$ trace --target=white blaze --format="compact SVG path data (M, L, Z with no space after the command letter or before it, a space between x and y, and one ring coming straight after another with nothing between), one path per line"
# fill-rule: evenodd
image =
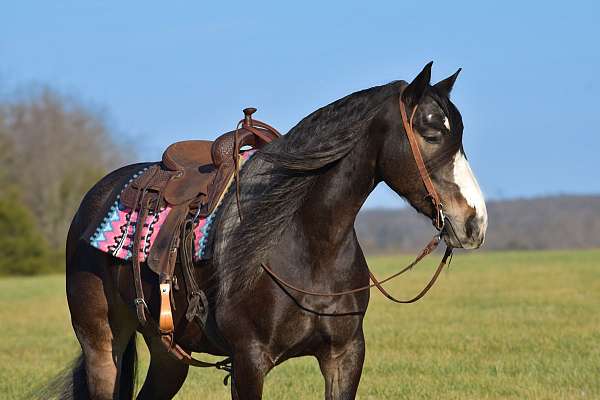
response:
M454 168L453 170L454 182L459 188L462 195L469 206L475 208L476 216L482 224L487 225L487 212L484 198L478 183L463 153L460 150L454 157Z

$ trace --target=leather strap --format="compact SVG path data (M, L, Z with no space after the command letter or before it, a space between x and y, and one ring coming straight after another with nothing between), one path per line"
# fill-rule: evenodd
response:
M148 324L151 332L159 334L162 345L166 352L173 358L191 366L205 368L215 368L231 372L231 358L229 357L217 362L209 362L200 360L193 357L185 350L174 341L174 336L173 332L169 333L161 333L159 327L157 324L152 318L148 319Z
M402 99L402 92L399 97L399 105L403 126L409 142L413 156L415 160L421 178L428 193L427 197L431 199L435 212L433 219L434 225L437 229L441 231L444 225L444 221L443 206L429 174L420 150L413 127L413 120L417 110L418 104L413 108L409 120L407 116L406 106Z
M378 281L374 274L369 270L370 277L374 284L380 292L390 300L397 303L405 304L414 303L420 299L432 288L440 274L443 269L447 263L448 258L452 256L452 248L447 246L443 257L434 274L426 286L414 297L408 300L399 300L392 296L382 285L383 281Z
M215 363L199 360L191 356L191 354L187 352L174 342L173 335L161 334L161 341L163 345L169 353L175 359L191 366L205 368L213 367L219 369L225 370L230 372L231 370L230 363L231 365L231 358L227 358L221 361Z
M393 301L399 303L411 303L415 302L424 296L429 291L436 281L441 271L446 264L448 258L452 253L452 247L447 247L444 255L434 274L426 286L414 297L408 300L399 300L390 295L381 285L391 280L410 270L424 258L436 249L440 241L439 235L436 235L425 247L417 257L408 265L396 273L380 281L374 275L369 268L369 276L374 283L357 288L336 292L317 292L304 289L294 285L282 278L269 267L265 263L261 263L262 268L275 280L282 285L297 292L312 296L331 297L342 296L369 290L375 286L384 296Z
M189 365L199 367L213 367L230 371L231 360L228 358L222 361L215 363L205 362L194 358L173 341L174 327L170 302L171 280L167 280L160 283L161 299L160 316L158 325L152 318L146 318L146 312L150 314L145 300L142 283L139 255L139 249L143 228L150 206L150 198L145 187L136 201L136 204L139 200L138 218L136 224L133 245L132 259L135 291L136 295L134 302L139 323L143 328L151 324L151 330L160 335L161 341L167 352L174 358ZM174 259L170 259L169 262L174 262Z
M240 148L238 135L240 127L244 125L245 120L240 120L237 125L236 129L234 133L234 147L233 151L234 165L234 170L236 197L236 202L239 218L241 222L243 218L240 197L239 169L239 148Z
M281 134L273 127L261 121L252 119L251 114L257 110L255 109L244 109L245 118L239 121L234 132L234 149L233 153L234 161L234 172L236 195L236 201L239 218L241 222L243 219L240 197L239 166L239 155L240 147L238 135L240 127L250 132L259 138L265 143L269 143L275 139L281 137ZM264 129L259 129L254 126L257 126Z
M141 326L145 326L147 322L146 316L145 314L148 307L145 300L142 284L140 263L139 256L139 250L141 237L143 228L148 211L149 205L149 199L146 193L147 193L145 188L142 192L135 229L135 232L133 244L132 259L134 282L136 297L134 301L138 320Z
M188 322L196 320L201 329L205 326L207 318L207 313L208 301L205 294L201 289L194 275L193 256L193 229L194 219L189 219L185 224L181 234L182 238L181 243L181 266L182 276L186 289L188 304L185 316Z

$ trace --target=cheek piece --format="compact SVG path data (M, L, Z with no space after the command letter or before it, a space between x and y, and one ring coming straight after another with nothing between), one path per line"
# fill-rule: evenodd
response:
M443 206L429 174L417 142L413 127L413 120L418 107L416 104L411 113L410 120L407 116L406 107L402 99L402 92L399 98L399 106L404 130L407 136L411 149L414 158L422 181L427 191L425 198L428 198L432 203L434 210L434 214L432 217L432 222L436 229L441 232L443 230L445 223L445 216L443 210Z

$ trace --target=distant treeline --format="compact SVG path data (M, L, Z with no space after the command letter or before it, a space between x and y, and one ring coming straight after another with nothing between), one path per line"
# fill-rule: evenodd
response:
M29 89L28 94L0 99L0 275L13 274L29 274L64 269L63 257L66 234L71 219L84 193L104 174L122 163L123 155L122 148L113 140L116 136L111 130L103 114L75 99L62 95L47 87L38 87Z
M491 201L487 203L489 225L483 249L496 250L551 249L600 247L600 196L556 196L530 199ZM360 213L356 225L357 234L362 245L368 254L410 251L420 248L430 239L434 232L430 222L411 208L397 210L367 210Z

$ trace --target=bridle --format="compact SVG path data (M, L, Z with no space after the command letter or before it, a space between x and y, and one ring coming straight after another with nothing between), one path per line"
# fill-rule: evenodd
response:
M413 107L409 119L406 110L406 105L402 99L403 89L399 96L399 106L403 127L406 134L422 181L427 191L426 198L431 201L433 208L432 222L438 232L422 250L416 258L409 264L396 273L380 281L375 276L369 268L369 274L372 284L352 289L336 292L316 292L300 288L283 279L265 263L261 263L262 268L279 284L287 288L306 295L330 297L347 295L368 290L375 287L386 297L395 303L414 303L423 297L434 285L441 272L451 257L453 250L451 246L447 246L444 255L432 277L424 288L415 296L407 300L400 300L395 298L384 288L383 284L397 277L411 269L424 258L436 249L439 244L446 220L443 210L443 205L432 181L421 153L413 127L413 120L417 110L418 104Z

